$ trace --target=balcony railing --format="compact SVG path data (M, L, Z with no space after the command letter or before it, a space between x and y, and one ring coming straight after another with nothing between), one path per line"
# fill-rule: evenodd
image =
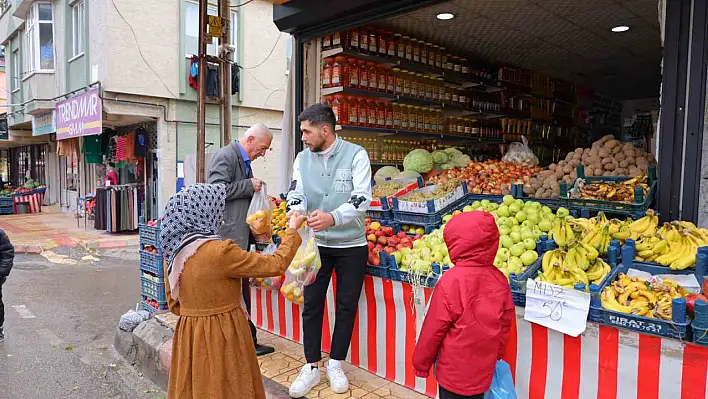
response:
M6 12L11 8L11 0L0 0L0 15L2 15Z

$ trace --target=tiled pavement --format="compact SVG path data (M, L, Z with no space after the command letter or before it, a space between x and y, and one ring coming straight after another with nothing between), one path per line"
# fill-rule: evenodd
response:
M266 384L269 396L274 399L287 398L283 394L297 376L305 362L302 345L298 344L272 334L259 330L258 335L260 343L273 346L277 349L275 353L259 359L262 375L283 387L270 387ZM350 392L343 394L335 394L329 388L326 377L322 373L322 383L309 394L307 398L353 398L376 399L422 399L427 397L404 387L388 381L360 368L344 363L343 368L350 381ZM327 355L323 353L323 358L328 359Z
M60 213L58 206L44 206L41 213L17 215L0 215L0 228L7 233L15 247L17 253L36 253L61 247L83 247L89 249L114 249L135 246L139 243L137 233L110 234L104 231L98 231L93 228L93 221L88 221L85 229L83 219L79 219L79 227L73 214Z

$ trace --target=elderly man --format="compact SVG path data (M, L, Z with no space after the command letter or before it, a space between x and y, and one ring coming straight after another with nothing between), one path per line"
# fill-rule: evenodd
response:
M221 236L225 239L231 239L245 250L249 250L249 245L255 242L246 223L247 212L254 193L262 189L262 181L253 177L251 163L257 159L264 156L270 148L273 136L271 131L264 124L255 124L246 131L243 138L219 150L213 158L208 178L208 183L217 183L226 185L227 191L227 201L224 222L221 229ZM256 327L249 321L257 356L260 356L274 352L274 348L257 344ZM243 298L249 313L251 307L250 288L247 279L243 279Z

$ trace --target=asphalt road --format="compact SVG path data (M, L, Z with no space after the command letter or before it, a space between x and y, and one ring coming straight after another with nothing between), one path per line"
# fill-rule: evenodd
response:
M112 348L113 337L120 315L134 307L139 299L139 274L135 250L123 250L98 255L99 261L81 260L85 254L78 250L63 253L70 257L49 256L50 260L38 255L18 255L12 272L2 290L6 313L6 340L0 346L0 399L127 398L165 398L166 394L124 361Z

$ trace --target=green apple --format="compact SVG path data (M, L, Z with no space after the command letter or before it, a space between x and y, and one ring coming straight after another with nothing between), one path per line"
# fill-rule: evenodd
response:
M568 208L560 207L557 211L556 213L558 217L563 218L567 217L569 214Z
M500 243L503 248L511 248L515 243L512 238L508 235L505 235L500 237Z
M515 202L515 198L511 195L505 195L503 198L503 199L502 203L508 206L509 205Z
M510 253L513 257L517 257L521 255L525 250L523 243L518 242L520 243L518 243L513 244L510 249Z
M513 241L515 243L522 241L522 237L520 231L512 231L510 235L510 237Z
M538 259L538 255L536 251L530 250L526 250L519 258L525 266L528 266L532 264Z
M472 206L468 205L463 208L463 212L465 212L465 213L474 211L474 208Z
M510 214L514 215L521 210L522 206L515 202L510 205L509 206L509 210Z
M527 250L534 250L536 247L536 241L530 238L527 238L523 240L523 242L524 248Z
M453 216L451 215L444 215L442 219L444 223L446 223L450 220L451 220Z
M505 204L503 204L497 209L496 214L501 217L507 217L510 215L509 211L509 207Z
M542 208L542 212L545 214L553 214L553 211L547 206L543 206Z
M511 229L505 225L498 227L500 236L508 235L511 233Z

